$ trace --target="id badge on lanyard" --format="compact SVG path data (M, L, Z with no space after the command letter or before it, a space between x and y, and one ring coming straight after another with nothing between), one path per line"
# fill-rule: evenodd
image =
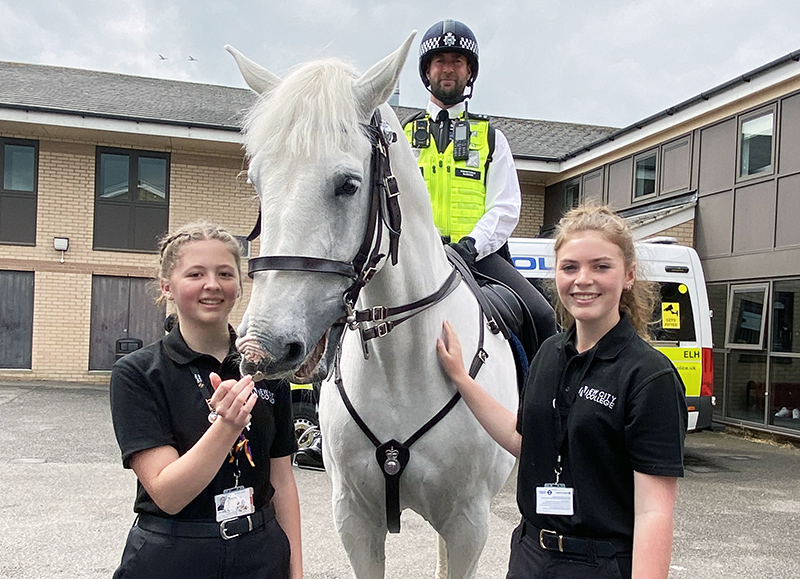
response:
M246 515L251 514L255 511L253 495L253 488L239 486L225 490L222 494L215 495L216 522L221 522L230 519Z
M554 483L547 483L542 487L536 487L536 513L544 515L557 515L570 516L574 514L574 489L559 482L560 475L562 471L561 466L561 457L559 454L556 470L555 468L556 479Z
M553 406L557 420L557 446L559 452L554 470L555 476L555 481L536 488L536 513L543 515L553 515L570 516L574 515L574 489L560 482L560 477L563 471L561 454L566 432L566 420L569 414L569 409L563 416L560 407L554 397Z

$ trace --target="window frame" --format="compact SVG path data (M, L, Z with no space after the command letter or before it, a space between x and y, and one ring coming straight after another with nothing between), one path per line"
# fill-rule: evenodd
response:
M566 212L580 205L581 201L581 178L568 180L564 185L563 199L562 204L564 212ZM572 191L576 191L570 202L569 196Z
M776 298L781 294L789 293L784 290L784 284L791 283L796 283L800 284L800 278L794 277L788 278L774 279L771 284L770 315L770 330L769 335L770 339L769 344L769 350L770 356L777 357L800 358L800 349L793 345L790 350L779 350L775 348L776 340L775 332L778 321L778 317L776 313ZM788 327L789 332L793 335L794 316L789 317L791 321ZM793 307L800 307L800 299L797 304L793 304ZM796 293L800 297L800 290Z
M726 320L725 348L733 350L746 350L765 351L765 342L767 326L766 322L769 312L771 295L769 282L762 283L740 284L731 284L729 289ZM744 344L731 341L731 331L733 327L739 320L734 321L733 316L734 306L736 299L736 295L754 291L763 291L763 301L761 307L761 314L759 334L759 339L757 344Z
M11 199L27 199L33 201L32 227L32 241L25 240L3 239L3 232L0 232L0 244L7 245L35 246L37 237L38 203L39 169L39 141L35 140L4 137L0 137L0 198ZM33 148L33 182L32 191L27 191L11 189L5 189L5 153L7 145L29 147Z
M632 203L637 203L646 200L651 200L659 195L660 185L659 171L660 169L659 148L654 148L639 153L633 156L632 161L632 174L633 179L631 193L631 199ZM655 166L653 180L653 192L637 196L637 184L638 180L637 173L637 162L651 157L655 158Z
M736 182L738 183L775 175L776 169L776 149L778 137L777 133L778 129L778 122L777 107L775 103L739 116L737 120L736 171ZM772 115L772 124L770 150L770 163L767 169L756 173L746 174L743 171L743 164L744 158L742 152L742 148L744 143L743 134L743 127L745 123L764 117L769 115Z
M169 223L170 200L171 196L170 191L171 156L169 152L99 146L96 147L94 196L93 203L95 210L93 228L93 249L99 251L117 251L139 253L158 253L157 242L148 248L136 247L135 240L137 225L134 218L137 208L152 208L163 209L165 231ZM122 200L102 198L102 163L103 155L119 155L128 157L128 198ZM165 163L165 188L163 201L156 201L138 198L138 185L140 181L140 172L139 162L140 158L162 159ZM128 218L125 227L126 242L124 247L108 246L98 243L98 227L121 227L121 225L98 224L98 206L123 208L127 210Z

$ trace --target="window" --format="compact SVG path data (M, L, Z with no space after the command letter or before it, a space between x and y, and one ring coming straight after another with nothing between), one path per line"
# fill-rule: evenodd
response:
M760 350L764 348L764 334L767 300L767 283L749 286L731 286L731 298L729 302L728 327L726 343L726 347L738 349L751 349Z
M674 282L664 282L659 284L660 301L653 313L653 325L651 330L655 341L666 342L696 341L694 315L690 295L682 283ZM664 311L668 312L678 310L678 323L672 327L664 327ZM683 285L683 291L680 290Z
M712 313L712 329L714 376L714 393L725 393L725 376L726 354L724 348L725 341L727 305L729 292L727 284L711 284L707 286L709 303ZM715 405L713 413L714 417L722 417L724 410L724 395L718 399L722 402Z
M567 211L578 206L580 203L580 185L579 181L575 181L566 183L564 193L564 210Z
M740 177L771 173L772 169L774 122L774 111L770 110L766 112L760 112L755 116L745 117L740 122Z
M800 328L800 308L795 308L796 303L800 306L800 280L792 280L788 281L778 281L773 284L772 325L772 352L800 354L800 340L797 339Z
M169 154L161 153L102 148L98 148L96 164L96 180L94 242L94 249L145 251L154 253L157 249L157 238L167 230L169 206Z
M35 245L36 235L38 144L33 141L26 141L14 139L0 139L0 243Z
M656 190L657 156L656 152L651 152L641 155L635 159L635 168L634 199L636 199L655 194Z

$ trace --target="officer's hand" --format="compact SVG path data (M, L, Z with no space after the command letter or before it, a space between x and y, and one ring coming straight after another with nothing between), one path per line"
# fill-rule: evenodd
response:
M460 239L458 243L450 243L449 245L458 252L469 268L473 268L477 259L478 253L475 247L475 240L469 236L465 236Z

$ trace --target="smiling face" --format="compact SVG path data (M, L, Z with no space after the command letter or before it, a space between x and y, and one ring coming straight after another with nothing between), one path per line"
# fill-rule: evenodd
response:
M584 231L574 233L561 245L556 255L556 284L559 298L566 309L575 319L578 332L587 331L599 337L615 326L620 319L619 306L622 293L634 280L635 270L633 265L626 265L620 248L597 231Z
M174 301L181 325L201 327L208 326L227 326L229 315L239 294L240 282L236 258L222 241L215 239L189 241L181 247L179 257L168 279L161 281L162 294L168 299Z
M442 52L434 55L431 59L427 72L427 77L430 83L430 91L440 106L444 106L444 102L461 96L471 76L471 68L465 55L453 52Z

